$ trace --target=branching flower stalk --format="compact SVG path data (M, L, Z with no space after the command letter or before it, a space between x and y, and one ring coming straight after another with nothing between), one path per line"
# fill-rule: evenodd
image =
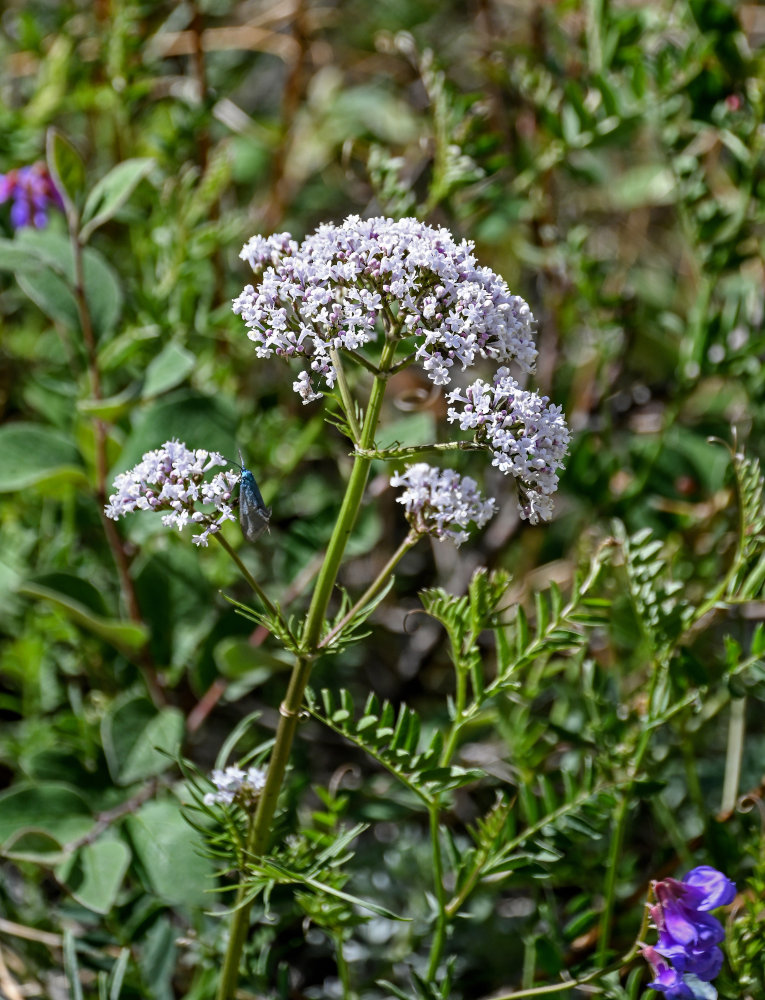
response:
M314 590L301 637L301 652L293 668L287 693L279 709L280 715L273 752L270 758L265 785L248 829L246 856L257 857L266 850L272 822L289 759L305 691L313 664L319 649L319 642L326 612L345 549L359 511L372 460L357 453L341 507ZM242 885L238 892L218 993L218 1000L232 1000L237 986L241 956L248 930L251 905L246 887ZM387 336L380 359L379 369L372 386L359 442L362 448L370 448L373 444L383 402L388 371L395 357L396 343Z
M569 436L561 411L544 397L520 387L505 365L515 363L524 374L532 372L536 355L532 316L527 305L494 271L478 265L469 241L456 242L450 233L413 220L351 217L341 225L324 225L300 245L286 233L250 239L241 254L259 278L233 302L260 357L302 361L304 366L292 386L306 405L330 390L339 401L345 420L329 417L351 438L353 466L301 631L291 629L220 531L242 500L242 484L235 470L211 473L213 467L227 464L221 455L171 440L118 478L106 512L114 520L136 509L162 512L166 526L203 528L192 540L204 547L212 534L238 566L295 658L266 772L246 810L249 815L239 883L218 990L218 1000L233 1000L255 894L246 879L247 867L266 853L310 674L315 660L353 628L386 585L399 561L424 534L459 545L467 540L469 525L483 526L497 510L496 500L482 496L475 479L421 462L398 466L415 451L377 448L375 439L388 379L400 347L406 365L419 363L436 391L452 382L454 373L484 360L498 365L491 383L479 379L448 394L449 417L474 439L420 446L423 452L489 451L494 465L516 482L519 514L533 523L549 519ZM390 484L398 488L410 530L366 591L331 629L326 626L327 611L375 457L397 463ZM437 976L450 919L439 836L440 794L425 797L429 813L438 912L430 958L429 980ZM343 366L343 353L373 376L362 420ZM467 672L458 677L457 712L444 752L445 763L452 757L467 711ZM239 502L231 493L240 481Z

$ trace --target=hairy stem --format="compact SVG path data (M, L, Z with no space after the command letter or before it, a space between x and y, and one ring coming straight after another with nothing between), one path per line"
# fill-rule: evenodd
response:
M318 647L326 612L347 542L357 517L371 465L371 459L356 454L342 504L315 587L303 630L301 644L303 651L294 664L286 697L280 707L280 717L273 751L268 766L265 785L248 830L246 854L255 858L265 852L280 791L287 768L305 690ZM233 1000L237 985L241 955L248 932L252 901L247 899L247 887L242 883L238 891L231 929L217 996L219 1000ZM395 341L387 340L382 352L380 366L381 374L376 377L372 387L361 433L361 446L368 449L373 443L384 397L387 372L395 355Z

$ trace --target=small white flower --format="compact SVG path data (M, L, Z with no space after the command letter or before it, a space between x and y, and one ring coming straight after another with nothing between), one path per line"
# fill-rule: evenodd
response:
M524 389L511 377L507 368L499 368L491 384L479 379L463 390L454 390L447 395L448 402L454 404L447 411L448 421L457 421L461 429L473 431L477 442L484 444L492 454L492 464L505 474L512 474L519 482L521 515L535 525L540 519L549 521L552 511L551 495L557 490L558 472L568 451L570 434L560 407L551 405L548 398Z
M115 493L111 495L105 510L107 517L116 520L135 510L167 511L162 518L162 524L181 530L189 523L206 525L201 534L193 536L192 541L198 546L207 546L209 534L217 532L224 521L234 519L231 503L233 489L239 480L239 473L232 470L216 473L209 479L204 478L213 467L226 465L223 455L202 449L190 450L181 442L171 439L159 449L144 454L140 463L130 470L117 476L114 482ZM196 504L213 506L214 510L210 512L196 510Z
M395 315L400 336L418 339L416 355L431 380L438 385L450 384L455 363L464 369L484 357L501 363L513 360L525 372L532 372L535 362L534 319L525 300L511 293L504 280L487 267L478 267L470 241L457 242L448 230L431 226L412 218L398 219L348 217L341 225L323 224L300 245L285 232L269 237L253 236L239 255L250 263L259 280L258 288L248 284L233 304L234 312L242 316L259 357L310 357L310 367L332 388L335 376L329 361L329 347L356 352L377 339L384 315ZM322 395L304 371L292 386L306 403Z
M212 772L210 780L217 790L206 794L203 800L206 805L218 804L229 805L235 802L244 806L251 806L255 801L265 786L266 776L265 770L252 766L246 771L235 766L231 766L221 770L217 769Z
M405 468L404 473L396 474L391 478L391 486L405 486L404 492L396 500L405 506L407 518L416 531L433 535L440 540L448 539L459 545L468 539L467 526L472 522L482 528L494 514L497 508L494 498L483 499L474 480L469 477L462 477L452 470L440 470L425 463L418 463Z

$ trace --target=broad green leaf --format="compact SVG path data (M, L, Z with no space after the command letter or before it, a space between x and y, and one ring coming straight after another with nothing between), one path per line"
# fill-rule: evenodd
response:
M48 268L40 266L37 270L27 270L17 274L17 281L23 291L53 322L58 323L72 330L78 329L80 325L80 318L76 300L73 293L65 280Z
M57 782L44 782L33 786L20 784L0 794L0 844L5 844L12 836L20 831L43 831L63 844L85 834L94 825L91 810L85 798L80 792L66 784Z
M50 318L74 329L80 329L81 320L74 292L76 270L71 242L68 238L54 231L26 228L19 231L13 243L19 243L19 250L29 256L30 262L18 276L19 284L25 292ZM117 274L102 255L93 248L84 248L83 253L83 266L86 298L93 328L97 337L102 338L112 332L120 316L123 302L123 293ZM38 258L38 267L33 269L31 259Z
M184 819L177 801L167 800L147 803L135 814L128 817L127 826L134 849L150 887L164 902L175 905L203 906L211 901L208 891L214 887L212 863L201 853L204 847L201 837Z
M52 480L73 482L85 485L87 480L79 452L69 437L49 427L35 424L18 422L6 424L0 428L0 492L10 492L25 489Z
M85 188L85 167L81 156L72 143L57 128L49 128L46 138L46 157L49 172L69 211L73 211L81 203Z
M32 246L25 245L23 240L1 238L0 243L0 270L18 272L36 271L40 269L41 264L46 262L39 252Z
M172 766L172 758L177 755L183 738L184 722L182 713L177 708L165 708L158 712L152 703L145 697L128 692L113 703L102 720L101 731L104 749L112 778L120 785L127 785L160 774Z
M181 384L194 369L197 360L194 355L176 343L170 342L163 349L150 363L146 370L146 375L141 395L145 400L159 395Z
M278 657L259 646L253 646L247 637L226 637L216 644L213 654L215 662L221 674L230 679L240 679L245 676L252 686L264 682L276 671L290 669L290 660Z
M12 861L51 866L60 862L67 856L59 839L42 830L24 828L11 835L6 841L2 848L2 855Z
M125 843L115 837L104 836L80 849L57 870L56 875L80 904L97 913L106 914L113 908L131 858L131 852Z
M112 218L126 202L138 184L150 171L154 163L152 158L134 158L123 161L110 170L93 188L86 200L83 212L83 226L81 232L81 238L85 243L94 230Z
M55 589L32 582L27 582L19 588L19 593L30 598L47 601L53 604L67 615L72 621L109 642L118 649L133 653L144 645L148 636L148 631L145 627L132 622L127 622L100 615L68 594Z
M155 661L180 667L189 663L203 644L214 621L212 588L201 567L197 552L190 542L191 532L191 527L185 531L184 544L170 545L166 550L152 553L134 565L134 578L137 597L150 631L150 647ZM159 520L156 515L146 514L145 518Z
M120 393L105 399L85 399L77 402L77 410L87 416L104 420L108 422L114 422L128 412L139 395L138 385L134 384L127 387Z

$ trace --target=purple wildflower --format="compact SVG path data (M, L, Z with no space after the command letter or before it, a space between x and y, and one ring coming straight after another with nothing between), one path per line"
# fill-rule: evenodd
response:
M12 226L16 229L26 226L44 228L47 223L47 209L52 205L63 210L63 202L45 165L40 162L33 165L10 170L7 174L0 175L0 204L8 200L13 200L10 216Z
M651 914L659 936L655 948L645 948L643 953L654 969L656 981L650 984L653 988L667 993L670 1000L692 997L710 997L712 987L704 986L718 975L722 966L723 956L718 944L724 939L724 927L708 911L731 902L735 898L736 887L724 874L709 866L700 866L687 873L682 881L671 878L655 882L653 887L656 903L651 909Z
M407 487L397 501L405 506L407 518L416 532L424 534L431 534L440 540L448 539L459 545L468 539L467 526L472 521L480 528L496 513L496 501L492 498L485 500L481 495L474 480L469 477L462 477L452 470L440 470L425 463L419 463L406 467L403 473L393 475L390 485Z
M232 508L232 492L240 477L238 472L231 470L216 473L210 480L204 478L213 467L226 465L225 459L219 454L201 449L189 450L183 443L173 440L167 442L159 449L144 454L140 463L132 469L117 476L113 485L117 492L111 496L105 510L107 517L115 520L135 510L167 511L162 520L166 526L177 526L180 531L188 524L204 526L204 530L191 538L195 545L207 546L209 535L218 532L225 521L235 519ZM198 504L212 505L217 514L198 510Z
M412 218L401 219L348 217L341 225L323 224L300 245L286 233L252 237L239 255L249 262L258 277L258 288L248 284L234 303L234 312L242 316L260 357L310 358L311 375L304 369L294 386L306 403L321 395L313 381L318 375L330 389L336 380L328 349L355 351L376 340L385 321L395 337L415 339L414 355L435 385L449 384L455 364L464 369L484 357L500 362L515 361L524 372L532 371L536 356L533 334L534 319L525 300L511 293L503 279L486 267L478 267L470 241L457 242L445 228L435 228Z
M686 984L679 972L669 966L665 959L653 947L646 947L642 949L642 954L652 967L654 978L648 985L655 990L666 994L668 1000L693 1000L694 994L690 986Z

